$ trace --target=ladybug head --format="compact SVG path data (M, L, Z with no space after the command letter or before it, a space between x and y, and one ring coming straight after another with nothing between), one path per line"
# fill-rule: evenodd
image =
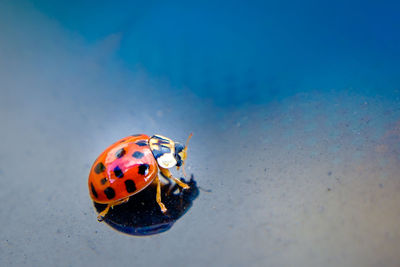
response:
M177 167L178 171L180 167L182 167L182 171L185 177L186 177L186 174L183 166L185 161L187 157L187 149L189 141L192 136L192 133L191 133L188 138L186 142L186 145L183 145L177 142L175 144L175 158L177 161L176 167Z
M175 158L177 162L176 166L179 167L181 167L186 159L186 153L185 146L180 143L176 142L175 145Z

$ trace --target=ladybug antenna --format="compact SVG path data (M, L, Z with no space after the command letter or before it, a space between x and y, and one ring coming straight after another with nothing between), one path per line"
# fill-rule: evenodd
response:
M185 149L184 147L185 152L186 152L189 142L189 141L193 135L193 133L190 133L190 134L186 142Z
M189 141L191 138L193 134L194 133L190 133L190 134L186 142L185 148L183 150L183 162L181 166L182 168L182 172L185 178L187 178L187 176L184 168L184 164L186 160L187 154L187 150L189 142ZM179 167L176 168L179 170Z

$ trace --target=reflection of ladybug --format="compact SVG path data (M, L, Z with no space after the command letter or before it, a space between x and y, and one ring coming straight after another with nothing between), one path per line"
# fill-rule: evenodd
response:
M169 230L174 224L180 218L191 208L194 201L199 196L199 189L192 175L191 179L186 181L190 188L182 192L178 191L178 184L162 184L161 187L163 201L168 209L168 216L159 212L159 206L154 198L157 188L152 184L129 200L126 204L117 206L110 210L104 220L107 225L120 232L135 236L144 236L158 234ZM107 204L103 204L93 203L96 209L99 213L106 208Z
M161 200L161 187L158 175L159 170L164 177L174 180L178 185L184 189L188 189L189 186L173 176L168 169L176 166L178 170L182 165L182 171L186 177L183 166L186 159L188 142L192 135L189 136L185 146L170 139L159 135L155 135L151 137L143 134L139 134L123 138L112 145L102 152L93 165L90 172L88 182L90 196L94 202L108 205L98 216L98 220L102 221L104 217L108 212L111 207L127 202L129 197L141 191L154 181L157 185L156 200L164 214L167 210Z

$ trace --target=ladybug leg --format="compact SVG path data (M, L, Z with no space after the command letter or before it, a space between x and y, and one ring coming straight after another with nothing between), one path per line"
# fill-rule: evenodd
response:
M165 206L161 201L161 183L159 178L158 175L157 175L155 179L157 186L156 197L156 201L160 207L161 210L164 214L167 210Z
M169 179L171 179L177 184L184 189L189 189L190 187L188 185L177 178L173 177L172 174L169 169L164 168L160 167L161 174L165 177Z
M105 209L100 213L99 214L97 218L99 222L103 221L105 216L106 216L109 211L110 208L112 208L117 205L128 202L129 198L129 197L122 199L112 203L109 203Z
M112 205L113 204L108 204L106 208L101 212L99 214L97 218L98 221L100 222L104 220L104 218L108 212L110 208Z

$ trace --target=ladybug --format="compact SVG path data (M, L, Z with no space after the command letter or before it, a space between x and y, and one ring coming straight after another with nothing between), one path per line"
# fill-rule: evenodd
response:
M102 221L108 212L110 208L128 201L129 197L141 191L153 182L157 185L156 196L156 201L164 214L167 210L161 199L161 187L160 180L158 176L159 171L166 178L173 180L178 185L184 189L188 189L189 186L177 178L173 177L169 169L173 167L179 168L182 167L182 173L186 176L183 166L187 156L187 151L188 143L192 135L190 134L185 145L175 142L168 138L160 135L154 135L150 137L144 134L138 134L123 138L113 144L103 151L95 161L91 169L88 180L88 185L91 198L94 202L102 204L107 204L107 206L98 216L98 220Z

